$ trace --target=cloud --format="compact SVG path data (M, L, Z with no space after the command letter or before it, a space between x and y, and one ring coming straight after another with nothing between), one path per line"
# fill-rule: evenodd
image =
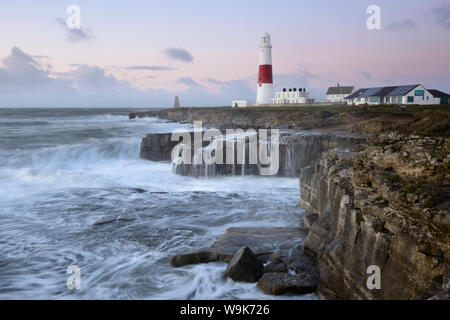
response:
M372 78L372 76L369 72L363 71L359 70L361 71L357 71L359 72L357 73L365 78L370 79Z
M68 27L65 20L62 18L57 18L56 21L57 24L63 27L67 40L71 42L78 42L92 39L93 37L89 28L84 29L82 28L77 29L73 28L74 29L68 28Z
M165 55L174 60L177 60L182 61L187 63L192 62L194 58L193 57L187 50L180 48L169 48L164 51Z
M128 70L147 71L170 71L175 70L174 68L166 66L130 66L126 67L122 67Z
M96 92L108 90L125 89L129 89L129 85L128 82L122 81L118 81L114 76L106 74L106 71L100 67L84 65L80 65L75 69L68 72L58 74L63 78L71 81L71 86L81 92Z
M13 47L9 56L2 60L4 68L0 68L0 91L8 92L9 91L15 91L17 87L22 87L28 90L33 90L50 86L53 80L50 78L48 73L40 63L30 55L25 53L17 47Z
M179 79L178 80L177 82L185 85L191 88L198 88L202 86L196 82L196 81L189 77L183 77Z
M186 85L186 89L175 92L169 92L164 89L144 89L134 86L131 82L118 79L102 67L83 64L70 64L71 70L64 72L50 72L47 68L31 55L14 46L8 56L2 60L4 66L0 66L0 107L51 107L78 106L82 107L97 106L113 107L118 106L151 107L168 107L172 105L174 95L178 95L185 106L203 106L230 105L232 99L239 98L254 100L257 92L248 79L225 81L220 81L212 79L203 80L204 84L188 76L180 78L175 82Z
M386 29L393 32L411 29L415 28L417 25L417 23L411 20L406 19L399 21L391 23L393 24L388 25Z
M0 106L9 107L32 107L36 106L59 107L67 106L76 107L103 106L107 107L122 106L145 107L169 107L173 105L173 96L178 95L183 106L223 106L230 105L232 99L243 99L255 101L256 97L256 75L247 78L228 80L209 78L199 80L188 76L180 77L174 82L184 85L183 89L172 91L151 88L147 89L140 88L129 81L119 79L102 67L83 64L72 64L70 70L66 72L52 72L36 58L14 46L8 56L2 60L3 64L0 68ZM305 70L290 74L275 74L274 78L277 90L287 87L306 88L311 92L312 97L323 98L325 91L324 87L327 80L322 78L317 74ZM153 74L147 76L153 79Z
M51 57L44 55L33 55L31 56L35 59L51 59Z
M434 19L438 26L439 26L447 30L450 30L450 3L446 3L442 2L439 7L433 8L429 11L429 12Z
M204 80L210 84L214 85L219 94L231 100L234 99L241 99L253 101L255 100L256 90L255 86L252 86L252 80L248 79L238 79L226 81L221 81L211 78ZM254 80L256 84L256 77Z
M132 86L129 82L116 79L113 75L109 74L101 67L79 64L71 66L75 69L67 72L51 73L31 55L24 52L17 47L13 47L9 55L2 60L3 65L0 69L0 106L6 107L63 106L115 106L164 107L171 104L173 97L166 90L152 89L143 90Z

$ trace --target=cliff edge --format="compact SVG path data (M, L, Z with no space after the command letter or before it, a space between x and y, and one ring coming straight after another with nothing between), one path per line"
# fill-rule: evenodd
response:
M316 253L320 282L320 295L324 298L355 299L419 299L435 297L442 299L448 299L450 264L450 213L449 186L450 139L442 137L426 137L389 133L370 139L368 147L359 152L327 151L318 164L302 170L300 180L301 205L308 211L304 223L309 229L304 248ZM381 274L381 289L369 289L366 283L369 276L367 268L374 265L380 268Z

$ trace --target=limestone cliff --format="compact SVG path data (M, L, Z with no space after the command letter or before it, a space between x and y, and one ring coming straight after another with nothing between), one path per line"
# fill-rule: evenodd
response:
M442 290L447 291L450 269L450 240L449 187L450 139L388 134L372 140L367 148L358 152L346 152L335 150L326 152L318 164L302 170L300 179L301 205L308 210L304 225L310 228L304 247L316 254L322 297L349 299L415 299L428 298L436 293L436 286ZM381 270L381 289L369 290L365 284L369 275L365 272L370 265L378 265ZM439 297L448 297L448 291Z
M450 288L450 185L449 181L450 145L449 106L434 110L412 106L405 113L392 106L367 106L353 107L349 111L345 107L309 110L305 108L258 109L244 108L235 109L229 108L185 108L130 114L130 118L153 116L175 121L187 121L202 120L205 126L220 128L269 128L280 127L285 129L312 130L317 131L303 136L285 136L280 145L280 174L288 176L300 175L300 205L307 210L302 226L309 229L304 245L305 249L316 254L319 279L319 295L324 298L359 299L448 299ZM141 157L152 160L170 160L168 138L148 136L141 143ZM366 282L368 277L367 266L377 265L381 271L381 289L367 289ZM347 139L340 135L325 133L319 136L315 135L319 131L347 132L370 137L368 145L363 145L361 139ZM192 168L184 167L177 173L192 174ZM252 174L253 170L246 170L246 174Z
M302 168L315 163L319 160L323 152L335 148L340 148L345 149L366 142L365 138L355 135L349 134L318 132L285 130L281 132L279 142L279 165L278 176L298 177ZM199 165L189 164L184 164L174 165L174 172L181 175L198 177L211 176L240 175L259 175L260 164L249 164L249 139L245 139L245 165L238 164L237 152L234 153L235 164L212 164L208 165L204 164ZM171 133L156 133L154 134L149 134L142 139L140 150L140 157L152 161L171 161L171 151L178 141L171 141ZM226 142L223 145L223 158L226 159ZM210 142L202 142L204 148L208 146ZM191 145L191 155L194 156L193 143ZM236 140L234 143L234 150L238 149ZM191 140L193 141L193 135L191 132Z

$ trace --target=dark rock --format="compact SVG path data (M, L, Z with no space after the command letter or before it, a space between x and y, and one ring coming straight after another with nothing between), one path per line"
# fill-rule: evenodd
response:
M434 300L449 300L450 298L450 274L443 274L445 275L441 275L434 277L430 285L429 291L423 298L423 299Z
M310 254L303 250L297 250L295 256L291 256L291 259L284 258L285 263L288 265L288 268L298 274L307 274L312 279L317 279L316 260L314 255Z
M263 265L254 254L251 249L247 247L242 247L238 252L230 261L225 272L225 276L230 278L235 281L250 282L255 282L261 277L263 269Z
M171 161L171 154L172 150L178 143L178 141L171 141L171 133L158 133L154 134L149 134L145 137L142 140L140 148L140 158L153 161Z
M262 254L257 254L258 260L262 263L264 264L268 262L270 257L271 257L272 253L264 253Z
M258 281L257 285L264 293L272 295L281 295L287 293L304 294L311 293L315 292L316 288L316 283L310 279L306 276L300 275L294 275L286 273L265 273Z
M307 229L309 229L313 223L317 220L318 216L318 214L312 213L308 213L304 215L303 220L303 227Z
M125 214L106 216L103 217L92 224L95 226L99 226L111 223L120 221L125 222L127 222L135 220L137 218L133 215L127 214L125 212Z
M117 221L117 219L119 215L113 215L111 216L105 216L101 218L92 224L95 226L98 226L110 223Z
M268 265L264 267L263 272L264 273L274 273L279 272L286 273L287 271L287 266L283 263L269 263Z
M277 253L274 253L270 256L268 261L274 264L276 264L283 263L282 256L281 257L280 253L276 252Z

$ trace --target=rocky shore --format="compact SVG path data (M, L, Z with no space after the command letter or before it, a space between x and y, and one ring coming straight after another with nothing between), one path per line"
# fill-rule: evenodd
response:
M357 135L340 133L303 131L287 130L283 129L280 134L279 151L279 165L278 176L293 177L299 177L302 168L315 164L320 159L321 155L324 151L336 148L347 149L366 142L365 138ZM245 164L239 164L236 151L234 154L234 164L207 164L195 165L193 159L195 153L193 144L191 144L191 164L185 164L173 165L173 172L178 174L187 176L204 177L238 175L259 175L261 164L249 164L248 152L249 148L249 141L247 138L244 144L240 149L245 148ZM155 134L149 134L142 139L140 150L140 157L152 161L171 161L171 151L179 141L171 141L171 133L157 133ZM225 142L222 150L225 160L227 151ZM239 146L236 140L234 143L234 150L238 150ZM203 147L207 147L210 142L203 142ZM195 140L191 131L191 141Z
M205 126L220 128L284 128L284 139L280 140L281 175L300 178L300 204L307 212L297 228L282 230L275 228L231 228L209 248L197 252L173 257L172 266L178 267L186 264L219 261L229 263L225 275L237 281L257 282L260 289L269 294L300 293L315 292L322 299L448 299L450 287L450 188L449 179L450 147L448 111L425 111L415 114L368 110L366 109L334 111L274 110L250 112L208 108L167 110L130 114L130 118L150 116L176 121L202 120ZM148 135L141 143L141 157L153 161L170 160L171 143L165 135ZM183 167L174 169L176 173L202 176L201 172L213 172L225 175L232 171L222 168L208 171ZM367 285L369 266L376 266L380 272L381 286L374 289ZM245 174L258 174L253 170L247 170Z
M301 204L308 212L305 225L310 228L305 241L305 248L316 254L320 281L319 292L326 298L361 299L419 299L431 297L440 294L432 289L432 283L441 281L441 290L448 289L450 266L450 208L449 187L450 139L400 135L393 133L372 140L366 149L358 153L331 151L325 153L319 163L302 171L300 179ZM381 289L371 291L366 285L366 268L372 265L378 266L381 271Z

